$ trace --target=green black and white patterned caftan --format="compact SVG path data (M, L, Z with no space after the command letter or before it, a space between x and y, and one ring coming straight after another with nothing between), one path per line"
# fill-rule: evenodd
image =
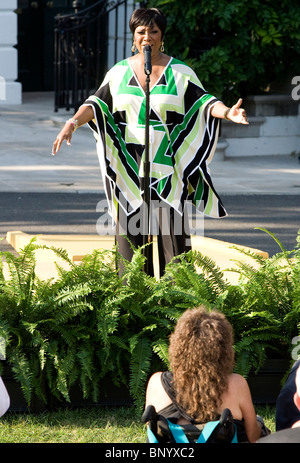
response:
M219 218L227 215L222 203L213 185L209 171L208 165L212 158L217 144L220 120L210 115L210 107L219 101L205 91L193 70L181 61L171 57L159 80L150 89L150 186L151 198L157 199L178 214L182 214L186 201L192 201L198 210L209 216ZM143 168L143 160L145 148L145 117L146 95L136 77L129 60L125 59L117 64L109 71L97 92L86 100L84 104L92 106L94 111L94 119L89 123L95 134L101 170L111 214L117 224L120 210L130 217L139 210L143 201L142 179L144 175ZM179 254L187 249L184 243L177 245L171 253ZM184 241L182 236L173 235L172 240Z

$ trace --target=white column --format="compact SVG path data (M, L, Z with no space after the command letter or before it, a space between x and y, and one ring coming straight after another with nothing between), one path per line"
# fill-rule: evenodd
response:
M18 74L18 53L15 47L17 43L17 14L14 12L17 7L17 0L1 0L0 3L0 105L7 104L22 104L22 84L16 81Z
M116 10L112 10L109 14L108 35L108 68L109 70L117 62L124 58L123 53L124 42L123 41L124 36L124 31L126 33L126 58L132 55L131 49L132 45L132 36L129 27L129 20L134 9L140 7L132 0L127 1L127 22L125 25L125 31L124 28L125 4L118 7L118 19L119 23L118 25L117 38L115 35L115 30ZM118 40L117 45L118 45L117 52L116 62L115 63L114 57L115 41Z

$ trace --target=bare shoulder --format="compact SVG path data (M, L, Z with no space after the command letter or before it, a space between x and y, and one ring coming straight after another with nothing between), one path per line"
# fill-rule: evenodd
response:
M234 373L233 373L229 376L228 380L228 384L230 389L235 390L247 390L248 388L248 384L246 380L242 375Z
M171 402L171 400L164 389L162 384L161 379L162 372L155 372L150 378L148 382L146 394L146 406L151 405L155 406L156 410L158 411L169 405Z
M148 388L154 388L161 387L161 378L162 372L155 372L150 378L148 382Z

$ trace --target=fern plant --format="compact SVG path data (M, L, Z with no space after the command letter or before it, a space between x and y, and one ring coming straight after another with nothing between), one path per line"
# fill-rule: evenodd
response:
M33 239L16 257L9 253L2 253L10 270L10 277L5 280L2 259L0 265L0 336L5 340L7 360L22 388L29 405L34 392L49 406L53 399L72 401L72 391L76 385L81 387L83 397L97 401L100 394L107 394L107 381L111 381L119 387L128 388L134 403L139 407L143 407L146 383L152 372L168 367L168 341L178 319L186 309L203 304L209 309L216 308L225 314L233 326L235 338L236 370L246 376L252 368L258 370L267 356L277 354L289 355L292 337L299 334L300 306L300 239L298 235L298 244L294 252L287 252L279 242L281 252L269 259L263 259L255 254L248 254L253 260L253 265L238 262L239 282L236 286L228 283L214 261L196 251L191 251L174 259L166 268L165 274L158 280L145 274L143 248L134 249L133 259L129 263L119 255L117 249L110 251L97 250L86 256L80 264L70 262L66 252L61 249L51 248L53 252L70 263L69 270L57 266L59 278L55 280L40 281L35 272L35 251L40 248ZM120 273L117 264L121 259L124 271Z
M30 404L33 392L47 403L49 399L49 393L69 399L66 383L66 378L73 373L69 372L71 363L66 363L66 358L70 357L70 346L73 340L68 344L68 340L71 336L66 326L83 313L91 311L92 307L86 300L86 296L90 291L87 285L79 284L75 287L66 287L54 292L52 280L43 281L38 278L35 272L35 251L38 247L35 243L35 237L20 253L18 257L10 253L2 253L8 265L10 277L5 279L1 258L0 287L0 336L5 340L7 361L11 368L16 379L21 385L26 401ZM65 251L54 250L61 258L67 258ZM73 331L72 335L80 339L80 327L77 327L77 333ZM47 387L45 387L45 378L47 378Z
M259 229L267 233L276 241L280 248L280 252L266 260L251 251L239 250L253 260L253 265L236 260L237 269L231 270L239 273L239 284L230 288L221 296L219 308L224 312L233 326L235 335L235 346L237 357L237 370L246 376L252 367L257 371L262 365L267 357L273 356L289 358L292 346L291 342L294 336L299 335L300 308L299 303L299 255L299 234L298 238L298 248L288 252L274 234L263 228Z

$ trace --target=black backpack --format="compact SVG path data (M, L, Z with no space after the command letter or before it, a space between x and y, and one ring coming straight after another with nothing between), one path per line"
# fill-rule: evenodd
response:
M237 430L230 409L224 409L219 420L209 422L205 424L193 424L179 425L157 413L154 406L149 405L143 414L142 421L147 424L147 443L188 443L192 444L197 443L238 443L237 436Z

